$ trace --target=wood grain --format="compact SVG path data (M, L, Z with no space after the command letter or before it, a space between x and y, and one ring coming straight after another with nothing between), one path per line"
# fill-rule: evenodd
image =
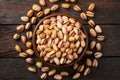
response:
M24 59L16 58L15 59L11 58L6 58L8 59L1 58L0 60L0 64L3 64L1 65L0 66L0 80L40 80L39 75L40 77L41 72L38 68L37 71L39 72L35 73L31 73L28 71L27 70L27 66L30 66L26 63L25 63ZM103 58L99 60L100 64L99 62L100 66L99 65L98 69L96 69L92 68L91 73L89 76L85 77L84 78L82 74L81 77L79 80L118 80L120 78L119 73L120 63L119 65L120 58ZM66 79L66 77L62 80L72 80L71 77L75 72L76 71L72 71L71 72L72 68L68 68L67 71L69 71L71 75L68 77ZM47 80L49 79L50 80L54 80L52 79L54 78L51 77L47 78ZM62 70L58 70L58 72L60 71Z
M86 11L87 9L87 8L91 2L94 2L96 5L96 7L95 14L96 12L95 21L97 24L120 24L120 17L119 19L120 15L119 16L120 5L119 7L120 1L118 0L101 0L103 1L99 0L80 0L77 4L84 10L82 11ZM20 16L25 15L26 15L27 11L30 9L31 9L32 4L33 4L37 3L38 5L38 0L0 0L0 24L21 24L22 22L20 20ZM61 10L60 8L59 13L64 13L62 12L67 13L73 15L84 23L87 23L83 21L78 17L79 15L79 13L73 11L73 9L68 10L62 9ZM46 7L50 7L54 4L50 4ZM62 0L61 1L61 2L58 3L61 4ZM73 6L72 4L71 8ZM47 1L48 3L48 0Z

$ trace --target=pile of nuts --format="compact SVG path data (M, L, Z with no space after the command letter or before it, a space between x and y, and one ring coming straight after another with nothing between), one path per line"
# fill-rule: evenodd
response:
M44 66L44 64L40 61L35 62L32 57L34 55L34 51L32 48L33 43L32 45L31 39L33 35L32 29L32 25L36 25L37 21L43 17L53 12L58 10L60 8L65 9L69 11L69 8L72 8L74 11L79 13L81 19L87 21L90 27L89 32L92 38L92 40L90 39L89 47L85 53L88 56L80 63L82 64L76 63L73 66L73 70L77 70L76 71L72 77L72 79L78 79L81 75L82 73L85 77L86 76L91 72L91 69L92 67L97 68L98 66L98 59L102 57L102 46L101 42L105 40L105 36L101 33L103 32L101 27L99 26L101 25L96 25L95 21L91 19L95 16L94 10L95 8L95 3L91 3L88 8L87 11L82 10L82 8L78 5L74 4L80 0L64 0L60 5L56 4L55 4L48 8L46 8L47 2L46 0L39 0L39 4L33 4L32 8L27 12L26 16L22 16L21 19L25 24L25 25L22 24L17 26L16 29L18 33L16 33L13 35L13 39L16 40L21 40L21 42L25 45L27 49L24 51L20 45L18 44L15 45L15 49L19 54L19 56L26 59L26 61L29 65L27 69L28 69L28 71L35 73L38 69L36 68L41 68L39 69L42 73L40 76L41 79L47 79L48 76L54 76L52 77L56 80L62 80L64 76L65 77L70 76L69 71L63 71L59 72L55 69L48 67ZM82 52L82 50L86 45L84 32L82 32L81 27L82 26L78 26L71 24L69 27L66 22L69 22L74 21L71 23L74 23L78 25L82 23L80 23L73 20L75 19L69 17L69 18L65 16L56 16L58 17L54 17L48 20L44 20L44 21L40 26L36 33L37 35L37 39L36 43L38 44L37 49L39 52L40 50L40 55L45 61L49 61L51 63L55 63L56 65L65 64L63 65L71 63L73 60L78 58L80 53ZM56 3L60 1L61 0L49 0L50 3ZM20 34L25 31L26 33L26 35ZM68 55L64 52L68 52L69 51ZM63 58L67 60L64 61ZM94 56L94 58L90 58ZM63 20L66 19L68 20ZM48 46L47 48L45 47Z
M56 65L69 64L71 63L80 56L86 45L86 35L81 27L81 23L75 20L74 18L63 15L62 16L60 15L56 15L58 16L51 17L47 19L43 20L43 21L39 26L38 30L36 31L36 35L37 39L36 42L37 46L37 50L38 50L40 54L39 53L40 57L41 57L46 61L50 63L55 63Z

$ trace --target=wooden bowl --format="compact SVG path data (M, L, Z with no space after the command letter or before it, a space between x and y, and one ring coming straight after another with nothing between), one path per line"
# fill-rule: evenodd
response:
M88 37L87 32L84 26L82 25L81 24L81 29L82 29L86 36L86 46L85 46L83 51L82 52L79 56L78 59L75 60L69 64L59 65L59 66L54 64L48 63L50 62L46 62L42 59L44 58L42 58L39 56L39 52L37 50L36 37L36 32L41 24L44 20L50 18L50 17L54 17L58 15L64 16L63 15L73 18L77 21L79 21L77 19L70 15L66 14L62 14L58 13L60 14L54 14L47 16L41 20L39 22L35 28L33 34L32 40L33 46L33 48L37 57L41 59L39 60L42 60L42 62L43 62L51 66L51 67L62 68L68 67L71 66L76 63L82 59L88 46Z

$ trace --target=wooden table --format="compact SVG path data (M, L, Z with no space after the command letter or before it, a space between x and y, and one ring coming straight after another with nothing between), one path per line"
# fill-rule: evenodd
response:
M31 73L26 70L27 66L29 66L25 61L24 59L18 57L18 53L15 52L14 47L15 44L18 43L20 44L20 40L19 42L13 40L12 37L15 32L16 34L16 26L20 24L24 24L20 21L20 16L25 15L26 15L26 12L31 8L32 4L37 3L38 3L38 0L0 0L0 80L39 80L39 75L40 77L41 72L38 72L38 74ZM102 27L103 31L103 35L104 33L106 37L106 41L103 44L103 51L104 55L103 56L99 61L99 67L98 69L94 69L92 70L90 75L86 77L81 77L80 80L119 80L120 78L120 0L80 0L77 4L81 6L82 9L86 10L88 6L91 2L94 2L96 5L96 9L95 11L96 15L94 19L96 23L97 24L98 24ZM67 13L73 15L77 18L84 24L89 27L87 23L79 18L79 14L71 9L69 11L62 9L60 9L59 12L62 12ZM65 80L71 80L70 77L69 78L65 78ZM47 5L49 6L53 5L51 4ZM51 80L52 80L52 78L48 79ZM61 1L59 4L63 1L61 0Z

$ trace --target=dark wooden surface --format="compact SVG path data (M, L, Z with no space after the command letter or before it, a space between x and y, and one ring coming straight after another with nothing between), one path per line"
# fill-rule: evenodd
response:
M25 15L28 9L29 10L33 4L38 2L38 0L0 0L0 80L39 80L39 76L41 73L42 72L37 72L40 74L34 74L27 71L26 69L28 65L25 61L24 59L18 57L18 53L16 53L14 49L14 45L17 43L20 44L20 42L14 41L12 38L13 34L17 31L15 29L18 24L23 24L20 20L20 16ZM93 69L91 73L88 77L81 77L80 80L119 80L120 78L120 0L80 0L77 4L81 6L82 8L82 9L86 10L88 6L91 2L95 2L96 6L96 11L95 9L96 14L95 19L94 19L97 24L100 24L103 30L103 35L104 33L106 37L106 41L103 44L103 54L104 52L103 58L99 59L100 65L98 69ZM73 12L72 9L71 9L67 11L63 9L60 9L59 12L69 13L69 14L73 15L79 20L84 23L87 27L89 27L85 21L83 21L78 17L76 17L80 15L76 12ZM70 77L66 79L66 80L70 80ZM50 4L47 6L51 6L53 4ZM75 72L71 72L72 75ZM61 0L61 1L59 4L63 1ZM21 44L21 46L25 46L23 45ZM52 80L52 78L48 79L50 80L51 79Z

